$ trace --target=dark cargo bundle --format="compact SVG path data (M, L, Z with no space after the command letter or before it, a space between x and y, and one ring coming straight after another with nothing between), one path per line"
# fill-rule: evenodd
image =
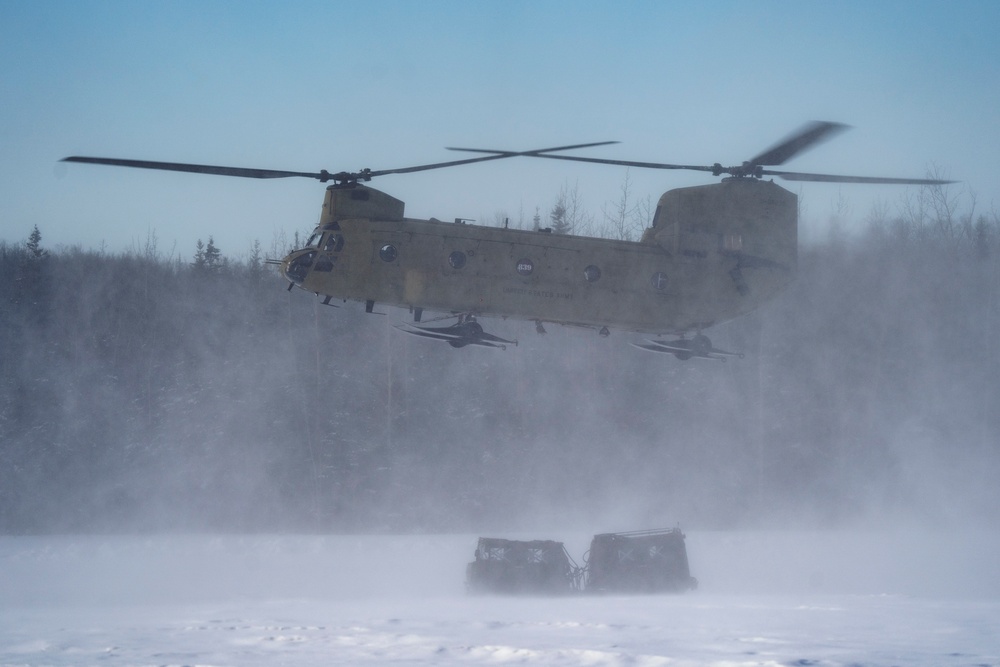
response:
M582 571L572 560L561 542L546 540L521 541L493 538L479 538L474 562L468 564L466 581L469 592L562 594L578 591Z
M679 528L669 530L643 531L594 535L586 565L587 575L587 592L620 592L624 593L677 592L696 588L697 580L690 576L684 535Z
M561 542L546 540L520 541L497 538L479 538L474 561L467 565L466 588L473 593L504 593L559 594L576 592L597 593L643 593L680 592L697 588L697 580L690 575L684 533L678 528L664 530L654 530L600 534L593 537L590 549L585 556L586 566L581 568L572 560Z

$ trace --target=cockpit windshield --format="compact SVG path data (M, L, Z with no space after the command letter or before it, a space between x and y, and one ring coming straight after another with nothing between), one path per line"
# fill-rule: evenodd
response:
M316 251L310 251L299 255L290 260L285 268L285 275L291 282L301 285L309 271L317 254Z

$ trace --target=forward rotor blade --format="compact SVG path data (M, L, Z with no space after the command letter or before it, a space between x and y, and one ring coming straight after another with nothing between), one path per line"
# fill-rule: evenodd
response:
M568 150L606 145L620 143L616 141L604 141L581 144L570 145L519 152L506 150L447 147L447 150L484 153L488 153L505 156L532 156L547 153Z
M315 173L283 171L178 163L94 157L70 156L60 161L160 170L242 177L248 178L267 179L294 177L305 177L323 180L324 174L328 177L332 176L325 172Z
M958 182L952 180L924 179L879 177L849 176L803 173L767 170L763 170L762 174L777 176L786 180L799 181L846 183L867 184L890 184L913 185L944 185Z
M270 179L294 177L312 178L324 182L332 180L339 182L369 180L375 176L416 172L520 156L531 156L541 153L605 145L618 142L605 141L516 152L510 151L485 151L493 154L487 156L400 168L374 171L366 169L356 173L346 172L331 173L326 170L318 172L299 172L156 161L77 156L65 157L62 162L73 162L158 170L262 179Z
M371 176L376 176L401 173L408 173L494 160L520 156L534 156L542 153L606 145L619 143L614 141L605 141L525 151L468 151L473 152L491 153L483 157L473 158L394 169L374 171L369 172ZM449 148L448 150L470 150Z
M624 166L660 169L692 170L712 172L715 167L709 166L683 165L636 161L596 158L579 156L557 155L549 154L542 151L515 153L483 149L461 148L449 148L449 150L472 152L501 153L505 156L515 156L522 155L552 159Z
M846 124L823 121L813 121L769 149L748 161L751 165L777 166L782 164L796 155L816 145L849 128Z

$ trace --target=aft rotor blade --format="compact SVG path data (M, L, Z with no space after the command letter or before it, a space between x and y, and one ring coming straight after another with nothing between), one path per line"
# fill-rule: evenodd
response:
M845 124L823 121L815 121L808 124L776 145L749 161L748 164L773 166L782 164L790 158L848 128ZM721 169L717 166L681 165L676 164L558 155L548 155L541 151L532 153L528 152L520 154L554 159L643 168L674 170L690 170L720 173L731 173L726 169ZM461 148L449 148L449 150L489 153L508 156L514 156L519 154L504 151Z
M846 183L867 184L933 185L944 185L958 182L951 180L902 178L878 177L850 176L787 172L770 170L763 170L761 174L777 176L786 180L799 181Z
M735 167L688 165L577 156L548 154L543 150L537 151L515 152L486 149L462 148L449 148L449 150L489 153L504 157L519 155L552 159L632 167L671 170L691 170L709 172L717 175L725 173L733 174L741 168ZM757 174L775 176L789 180L804 181L868 184L941 185L957 182L946 180L832 175L770 170L760 170ZM815 128L815 124L808 126L813 131L796 133L792 141L786 140L778 148L784 147L787 151L789 145L794 144L797 137L800 141L796 146L798 152L849 126L833 123L817 123L823 127ZM766 159L775 149L764 154Z
M305 177L323 180L325 172L315 173L283 171L193 164L95 157L71 156L60 161L160 170L242 177L248 178L267 179L293 177ZM331 175L326 173L327 178Z
M849 126L844 124L824 121L813 121L769 149L748 161L751 165L777 166L782 164L791 158L849 128Z

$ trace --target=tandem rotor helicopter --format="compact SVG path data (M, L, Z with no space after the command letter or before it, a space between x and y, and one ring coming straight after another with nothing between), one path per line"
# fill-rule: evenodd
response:
M617 160L568 155L562 152L614 143L600 142L522 151L451 148L481 154L477 157L396 169L309 173L107 158L72 156L62 161L264 179L304 177L328 183L319 223L304 247L275 262L290 285L320 295L327 306L334 300L363 302L370 314L377 303L410 309L414 320L396 328L459 348L472 345L500 348L517 343L486 332L477 318L496 317L534 321L539 334L550 323L591 328L606 337L612 328L654 336L634 346L683 359L744 356L714 347L702 330L751 312L776 295L793 280L797 259L797 196L763 177L772 176L795 181L929 185L951 183L943 180L844 176L770 170L848 127L836 122L811 122L771 148L737 166L700 166ZM461 219L450 222L405 218L403 202L363 184L378 176L416 172L513 157L532 157L646 168L696 170L726 177L717 183L669 190L660 197L652 222L639 241L633 242L475 225ZM457 322L444 326L420 324L425 310L447 314Z

